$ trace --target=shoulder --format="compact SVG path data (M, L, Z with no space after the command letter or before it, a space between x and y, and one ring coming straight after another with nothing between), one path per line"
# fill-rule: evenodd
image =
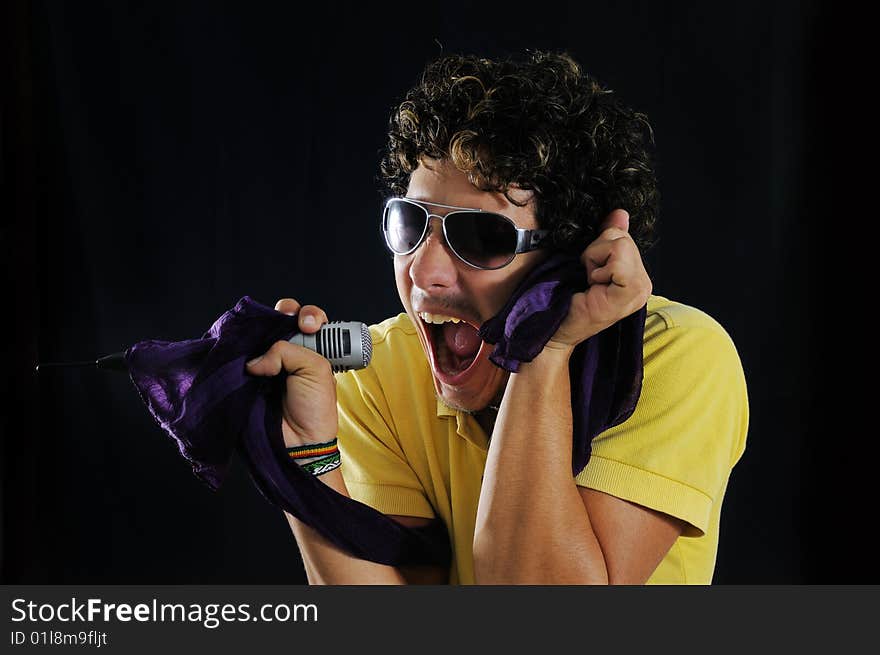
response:
M416 329L408 315L401 313L369 327L373 344L373 351L370 366L354 373L362 375L369 371L379 377L385 377L413 369L427 366L427 361L424 356Z
M644 346L644 373L642 391L631 428L638 426L680 435L692 434L694 447L699 441L701 453L716 446L729 452L732 463L742 455L749 418L748 390L745 375L739 354L731 336L718 320L698 308L658 296L650 296L646 320Z
M397 316L390 317L379 323L370 325L369 328L375 349L384 350L407 345L414 339L418 341L416 329L408 315L400 312Z
M430 400L428 393L432 388L425 378L431 372L422 370L426 365L417 332L406 313L369 326L373 347L370 363L366 368L336 374L337 405L339 421L339 445L343 460L342 473L351 497L389 515L428 518L434 517L435 513L422 484L422 471L414 463L423 434L417 422L418 417L426 415Z
M679 474L676 462L689 460L684 451L692 452L696 460L687 464L706 473L710 458L717 455L718 477L743 455L749 420L749 405L746 379L738 351L731 337L719 321L700 309L659 296L649 298L644 341L644 372L640 396L634 414L617 429L610 431L609 447L622 441L619 437L631 438L647 451L655 447L654 456L661 458L659 451L669 452L669 471ZM704 489L713 488L717 481L705 481L693 486Z
M732 339L719 321L700 309L659 296L651 296L648 303L644 342L644 372L640 396L634 412L627 420L599 435L593 441L593 458L577 478L580 484L679 518L694 526L684 532L689 537L708 532L731 470L744 452L749 413L745 379L739 357Z
M676 328L693 329L704 329L721 333L727 335L726 331L717 320L702 310L692 306L657 295L650 295L647 305L646 336L657 332Z
M667 371L673 363L673 368L690 367L704 367L708 364L716 365L732 372L742 372L741 362L733 339L720 322L701 309L660 296L652 295L648 300L644 339L644 354L646 370L659 368L653 364L662 364L662 368Z
M384 389L393 387L398 388L403 384L421 381L425 374L430 374L427 361L424 356L416 329L408 315L403 312L380 322L369 326L372 343L372 354L369 366L363 369L336 374L337 392L341 402L359 397L369 397L375 403L388 407L388 400L385 396Z

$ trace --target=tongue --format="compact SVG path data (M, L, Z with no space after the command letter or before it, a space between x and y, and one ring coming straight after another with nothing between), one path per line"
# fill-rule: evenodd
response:
M458 323L443 323L443 330L445 342L452 353L462 358L467 358L474 357L480 348L481 342L478 331L468 324L462 321Z

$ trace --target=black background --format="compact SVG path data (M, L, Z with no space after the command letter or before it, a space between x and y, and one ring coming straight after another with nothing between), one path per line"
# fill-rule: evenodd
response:
M859 583L879 581L867 535L875 492L867 475L876 447L857 417L873 390L851 374L851 363L865 367L873 348L851 357L847 345L871 335L857 314L866 301L854 285L863 264L846 259L866 239L849 211L859 194L838 185L842 163L837 147L861 138L857 124L872 120L851 108L829 11L822 2L653 3L637 2L426 4L160 3L15 1L3 6L3 250L9 330L2 453L2 570L4 583L299 583L305 578L284 516L260 497L241 465L216 495L201 484L149 416L130 383L122 375L90 370L33 374L35 361L94 358L148 338L179 340L198 336L243 294L269 305L285 295L323 306L331 318L376 322L401 310L389 258L379 237L375 175L389 111L429 60L445 51L505 57L532 48L567 50L591 73L652 119L662 201L659 244L647 255L656 293L701 308L723 324L738 347L749 385L751 425L746 453L733 473L724 506L715 583Z

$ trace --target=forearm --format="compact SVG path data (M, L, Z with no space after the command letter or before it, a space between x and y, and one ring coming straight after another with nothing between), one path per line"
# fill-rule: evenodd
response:
M493 432L478 508L474 544L474 563L477 582L483 584L527 583L538 584L607 584L608 576L604 558L572 475L572 421L567 353L545 349L534 361L521 366L519 373L511 375Z
M299 547L308 579L310 584L347 585L378 584L405 584L404 578L396 568L357 558L341 550L308 525L285 512L286 517ZM343 495L349 495L339 468L321 475L320 480Z

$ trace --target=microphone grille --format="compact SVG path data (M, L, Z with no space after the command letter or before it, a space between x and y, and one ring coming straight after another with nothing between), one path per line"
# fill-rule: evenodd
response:
M363 347L363 366L367 367L371 361L373 344L372 343L372 339L367 325L361 322L361 336Z

